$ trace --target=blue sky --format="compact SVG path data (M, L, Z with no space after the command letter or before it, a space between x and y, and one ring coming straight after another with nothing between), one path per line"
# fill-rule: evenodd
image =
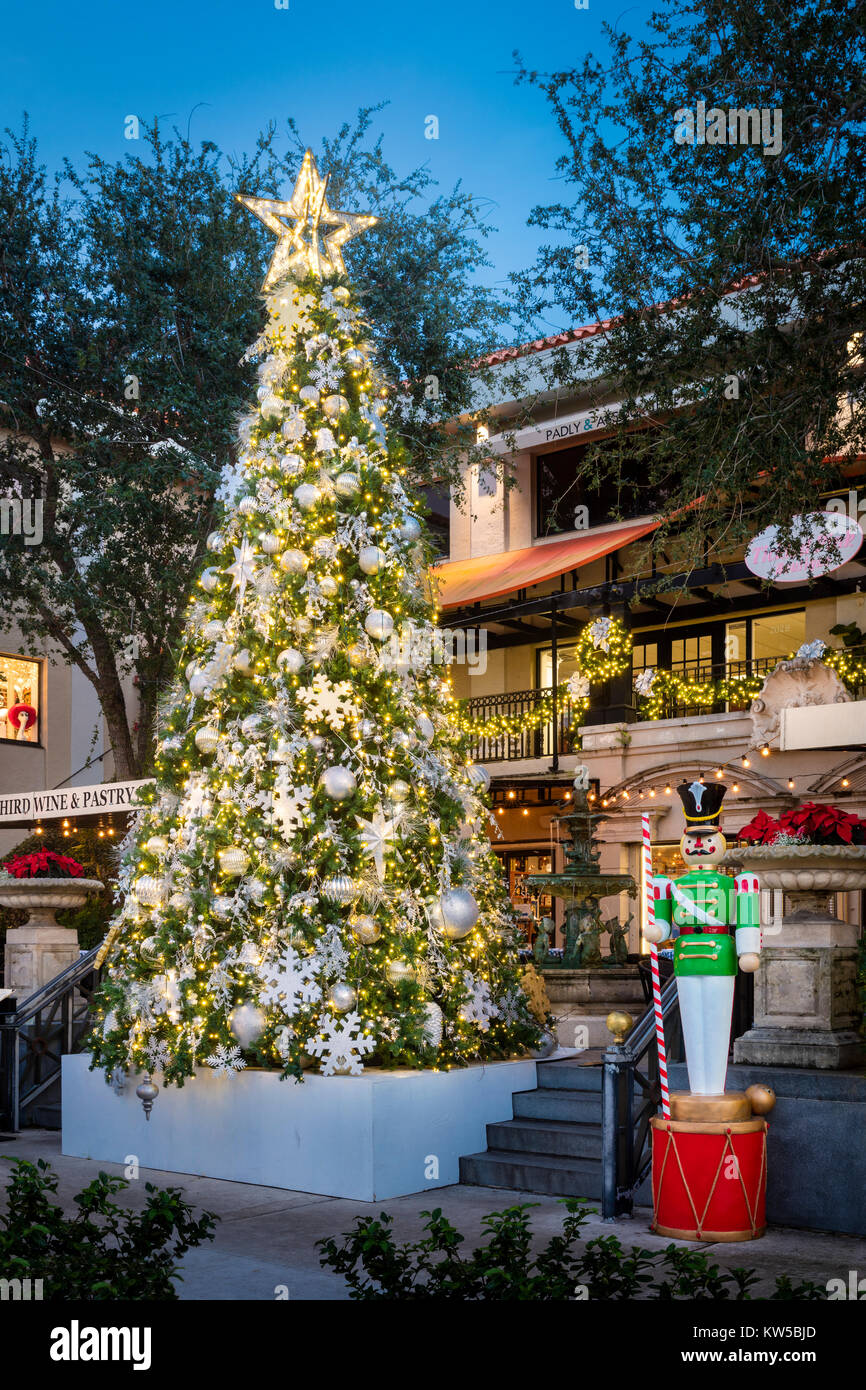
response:
M252 148L256 132L273 118L282 129L286 116L294 115L305 139L315 145L361 106L389 98L391 105L379 115L387 156L399 171L425 160L443 186L461 177L468 189L491 202L490 219L499 229L489 244L493 282L532 262L540 234L525 224L532 205L558 197L554 166L561 140L540 94L513 84L512 50L518 48L528 65L542 70L578 65L588 49L602 53L601 25L604 18L634 32L651 10L649 1L630 6L627 0L590 0L586 11L567 0L376 0L363 5L346 0L289 0L288 10L277 10L273 0L151 0L139 5L116 0L44 0L38 5L6 5L3 21L4 76L0 125L18 127L22 110L28 109L44 162L54 169L65 154L76 160L88 148L110 159L130 150L122 129L126 114L167 116L196 140L210 137L228 152ZM424 118L432 113L439 117L439 140L424 139Z

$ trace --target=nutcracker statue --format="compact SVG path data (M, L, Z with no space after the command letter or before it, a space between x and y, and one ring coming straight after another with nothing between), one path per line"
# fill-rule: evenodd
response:
M674 963L690 1090L670 1096L670 1116L653 1119L653 1190L657 1232L697 1240L744 1240L763 1235L766 1182L766 1112L773 1103L772 1092L757 1086L745 1093L725 1091L736 970L753 973L759 966L761 943L759 881L753 873L734 878L718 870L727 846L720 828L720 813L727 786L716 781L683 783L678 788L687 823L679 848L689 871L676 879L654 878L654 923L644 932L651 942L673 941Z

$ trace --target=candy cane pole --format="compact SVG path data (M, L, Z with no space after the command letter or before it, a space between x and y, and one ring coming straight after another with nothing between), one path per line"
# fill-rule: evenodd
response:
M657 944L650 942L653 1001L656 1032L662 1107L664 1117L670 1117L670 1107L665 1043ZM654 896L651 845L650 817L645 812L642 816L642 849L644 888L647 925L654 926Z

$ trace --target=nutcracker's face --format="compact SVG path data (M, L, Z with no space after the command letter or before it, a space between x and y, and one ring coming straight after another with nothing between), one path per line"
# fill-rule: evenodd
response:
M703 831L690 831L683 835L680 844L681 855L688 867L697 869L719 864L722 860L727 847L725 838L719 829Z

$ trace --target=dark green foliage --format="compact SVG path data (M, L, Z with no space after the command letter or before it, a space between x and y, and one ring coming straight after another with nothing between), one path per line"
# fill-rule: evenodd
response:
M860 0L810 0L795 6L774 0L732 6L721 0L668 1L648 21L644 41L632 41L618 24L606 27L609 52L556 73L519 72L546 97L565 148L556 165L565 192L561 203L533 210L532 222L553 234L533 270L519 279L524 309L545 323L545 331L614 317L608 329L570 353L559 349L550 382L586 395L596 408L614 392L624 403L609 416L614 442L594 450L586 464L586 480L618 488L623 514L662 509L665 519L656 548L682 569L724 557L764 526L815 508L822 493L849 490L844 456L864 454L866 431L862 345L857 338L866 326L866 34ZM767 110L769 142L765 143L677 143L674 130L699 102L725 112ZM779 153L772 153L773 111L782 112ZM636 483L646 489L636 505Z
M351 1299L425 1299L549 1301L563 1300L686 1299L749 1299L758 1276L745 1268L724 1269L710 1263L705 1253L671 1245L659 1253L636 1247L626 1250L613 1234L580 1244L583 1226L593 1211L575 1199L566 1199L562 1233L554 1236L538 1252L533 1252L529 1213L534 1203L511 1207L483 1218L488 1240L470 1253L460 1253L465 1238L438 1209L424 1212L426 1236L398 1246L392 1232L393 1219L384 1212L377 1218L357 1218L354 1230L343 1235L341 1244L332 1238L319 1241L322 1265L345 1277ZM819 1300L827 1298L826 1289L807 1281L794 1285L782 1275L769 1299Z
M216 1217L208 1211L196 1218L190 1205L183 1201L180 1189L159 1189L149 1182L145 1186L148 1196L142 1212L130 1211L111 1200L130 1183L102 1172L74 1199L78 1211L70 1218L48 1197L57 1191L58 1177L43 1159L35 1163L15 1161L7 1188L8 1211L0 1219L0 1278L43 1280L43 1298L62 1301L133 1300L164 1301L179 1298L172 1279L178 1278L178 1261L187 1251L213 1238Z
M41 165L26 122L0 146L0 495L43 500L43 540L32 546L15 534L0 540L0 572L7 617L21 629L26 645L78 666L98 693L118 779L149 773L159 691L173 672L186 601L219 509L213 497L221 475L236 462L235 417L254 391L255 368L239 359L263 328L260 288L273 247L272 235L232 198L235 189L284 197L301 161L300 140L279 151L274 127L263 134L251 158L227 160L210 140L196 148L179 134L143 129L138 153L112 163L92 154L52 183ZM388 165L371 131L371 110L324 145L323 171L332 173L331 203L376 212L381 222L369 238L359 238L347 251L350 271L358 280L382 367L395 382L408 381L403 419L415 478L426 482L455 473L458 436L445 451L440 419L465 407L472 387L463 367L466 357L490 345L505 312L497 296L475 284L475 273L483 264L484 211L461 188L434 198L426 168L400 176ZM413 412L432 374L439 385L429 418ZM130 675L137 688L139 714L132 714L123 683Z

